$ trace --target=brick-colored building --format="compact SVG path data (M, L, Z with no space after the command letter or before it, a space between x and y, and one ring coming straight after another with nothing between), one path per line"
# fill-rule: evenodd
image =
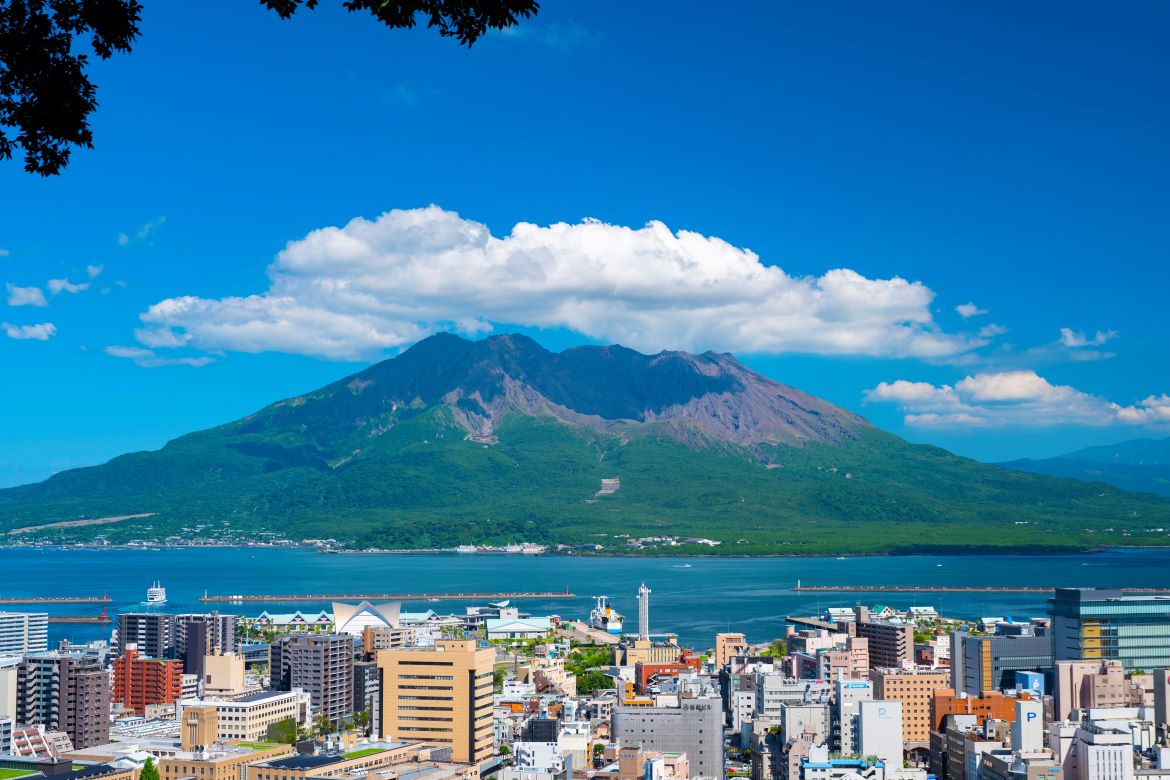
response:
M989 692L980 697L959 696L953 689L940 689L935 691L931 708L932 730L941 731L944 726L944 719L947 715L960 714L971 714L976 716L980 728L988 718L1014 723L1016 697L1007 697L998 692ZM1029 699L1029 694L1021 693L1018 698Z
M928 746L932 727L932 705L936 690L950 688L949 669L873 669L870 674L875 700L897 701L903 704L903 738L907 748Z
M183 662L176 659L159 659L139 656L136 645L128 644L122 656L114 660L114 684L112 700L143 715L147 705L163 703L174 703L182 697Z

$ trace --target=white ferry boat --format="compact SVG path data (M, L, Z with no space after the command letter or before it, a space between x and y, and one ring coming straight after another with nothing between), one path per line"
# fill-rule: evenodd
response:
M158 606L165 605L167 601L166 589L161 584L161 582L156 580L152 586L147 589L146 599L145 604L149 606Z
M590 625L594 628L611 634L620 635L623 627L623 616L610 606L607 596L596 596L596 606L590 614Z

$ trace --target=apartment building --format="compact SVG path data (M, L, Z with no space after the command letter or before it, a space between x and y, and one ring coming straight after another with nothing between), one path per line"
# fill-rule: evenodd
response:
M949 688L949 671L945 669L908 669L886 668L872 670L869 675L873 685L873 696L875 700L901 702L902 709L903 740L907 749L928 747L932 726L931 709L936 690Z
M48 614L42 613L0 612L0 658L26 655L32 653L46 652L47 648L48 634Z
M113 661L114 679L112 701L143 715L150 704L173 703L181 699L183 669L182 662L176 659L159 659L140 656L134 644L128 644L124 653Z
M271 688L278 690L289 691L299 688L309 694L314 712L339 724L353 713L353 667L354 639L352 635L324 635L287 635L279 638L270 648L270 664Z
M96 659L55 653L29 654L17 667L16 721L23 725L41 724L47 729L65 732L76 749L108 742L109 734L110 689L108 675Z

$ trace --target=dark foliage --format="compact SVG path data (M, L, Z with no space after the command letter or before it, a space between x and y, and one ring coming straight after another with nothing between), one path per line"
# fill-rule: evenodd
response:
M68 164L73 147L93 147L93 136L89 120L97 106L96 87L88 77L89 50L104 60L116 52L129 52L138 35L142 6L138 0L0 0L0 159L11 160L18 149L23 149L25 171L45 176L56 175ZM346 0L341 4L351 12L365 12L392 29L410 29L424 19L427 27L470 47L490 29L506 29L539 11L535 0ZM303 7L309 11L318 5L318 0L261 0L262 4L286 20Z

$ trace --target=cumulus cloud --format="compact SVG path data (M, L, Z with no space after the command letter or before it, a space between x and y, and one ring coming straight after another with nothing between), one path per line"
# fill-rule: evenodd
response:
M75 293L81 292L87 290L90 286L90 282L73 283L66 279L51 279L47 282L47 286L51 294L55 296L62 292Z
M17 340L31 340L46 341L57 333L57 329L53 323L44 323L25 325L14 325L3 321L0 325L8 337Z
M969 302L955 307L956 312L965 320L975 316L985 315L989 313L988 310L980 308L972 302Z
M94 279L102 273L104 266L100 265L88 265L86 268L87 275L90 279Z
M212 358L207 356L189 357L166 357L158 355L153 350L139 347L113 346L107 346L104 351L109 355L114 357L132 360L136 365L147 368L152 368L168 366L180 366L201 367L213 362Z
M592 220L541 226L520 222L504 237L493 236L486 226L435 207L391 211L372 221L358 217L343 227L325 227L287 245L268 268L269 289L246 296L213 299L189 296L164 299L141 314L140 344L169 347L169 340L204 350L283 351L340 359L368 358L441 329L477 334L491 330L491 322L569 330L651 352L665 348L732 350L753 353L794 352L932 358L950 358L988 343L976 334L945 332L934 322L929 308L935 293L921 283L898 278L870 279L848 269L834 269L814 277L796 277L763 263L753 251L692 231L673 232L658 221L636 229Z
M1104 426L1117 423L1153 425L1170 424L1170 396L1151 396L1133 405L1124 406L1066 385L1055 385L1031 370L980 373L968 376L952 385L941 385L903 380L884 382L865 392L865 402L897 404L904 413L907 425L930 427L1009 426L1034 427L1063 424Z
M1060 329L1060 344L1065 347L1075 349L1086 347L1092 347L1104 345L1117 336L1117 332L1113 330L1097 330L1093 337L1087 337L1084 331L1074 331L1069 328L1065 327Z
M49 305L42 290L38 287L19 287L7 282L6 287L8 294L7 303L11 306L34 306L43 307Z

